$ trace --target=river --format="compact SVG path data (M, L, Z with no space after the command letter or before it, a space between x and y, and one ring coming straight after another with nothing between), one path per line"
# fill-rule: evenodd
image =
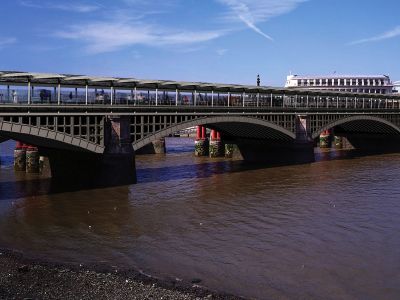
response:
M63 191L50 186L49 180L14 173L12 165L13 142L0 143L1 162L0 175L0 247L15 249L30 257L65 263L80 264L100 263L120 268L136 268L157 276L187 280L199 278L204 286L220 291L255 299L379 299L398 299L400 289L400 154L358 157L344 152L318 152L316 163L296 166L268 167L249 166L240 161L193 157L193 140L172 138L167 140L168 154L136 156L138 184L129 186L79 191Z

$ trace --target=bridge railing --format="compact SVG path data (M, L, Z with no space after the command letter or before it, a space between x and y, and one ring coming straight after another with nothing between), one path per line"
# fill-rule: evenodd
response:
M222 92L187 90L132 89L112 88L112 89L89 87L62 87L31 86L30 90L27 86L18 85L14 86L0 86L0 104L17 105L30 105L34 106L47 105L109 105L132 106L172 106L221 107L266 108L296 108L301 109L305 108L320 109L355 109L359 110L366 109L400 109L400 97L392 97L388 95L367 94L341 95L324 94L321 90L318 95L312 92L308 94L304 92L297 94L291 90L286 93L278 92L261 93L251 92Z

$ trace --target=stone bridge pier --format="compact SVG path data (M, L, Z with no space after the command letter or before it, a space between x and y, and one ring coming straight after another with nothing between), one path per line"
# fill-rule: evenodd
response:
M296 118L296 133L294 139L289 139L285 141L281 140L241 140L235 141L238 147L244 160L250 162L263 163L275 165L294 164L310 163L315 161L314 150L314 145L310 131L310 122L308 116L304 115L298 115Z
M106 117L104 131L104 142L105 148L104 153L100 154L85 152L44 148L40 148L41 155L47 156L49 160L52 178L55 182L72 183L87 186L107 186L126 185L136 183L135 154L130 139L130 121L128 116L113 116L111 117Z

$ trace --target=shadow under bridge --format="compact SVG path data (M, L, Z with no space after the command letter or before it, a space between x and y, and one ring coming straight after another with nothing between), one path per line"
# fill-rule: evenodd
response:
M133 148L136 151L149 144L176 132L194 126L204 126L207 128L216 130L221 133L222 142L236 144L238 147L244 160L251 162L278 164L288 164L309 162L314 161L312 143L299 143L296 137L296 119L290 120L279 125L269 121L255 117L239 116L209 116L175 124L163 129L150 133L143 138L133 142Z
M334 135L342 138L346 148L353 148L377 153L394 152L400 151L400 130L398 117L394 118L390 115L375 116L364 115L360 116L351 116L343 117L329 123L313 132L312 137L313 139L317 139L323 131L331 130Z

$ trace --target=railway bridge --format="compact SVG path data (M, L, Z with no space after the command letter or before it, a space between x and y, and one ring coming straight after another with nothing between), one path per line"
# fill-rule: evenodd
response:
M194 126L203 126L220 132L223 139L238 145L244 160L259 162L284 162L293 163L310 162L314 160L313 142L322 132L333 129L336 135L346 137L355 148L378 151L398 151L400 147L400 97L395 95L350 93L337 91L313 91L255 86L155 80L142 80L134 78L96 77L78 75L54 74L2 71L0 75L0 141L11 139L37 146L41 154L49 158L53 178L61 180L66 178L113 185L136 183L135 152L152 142L186 128Z

